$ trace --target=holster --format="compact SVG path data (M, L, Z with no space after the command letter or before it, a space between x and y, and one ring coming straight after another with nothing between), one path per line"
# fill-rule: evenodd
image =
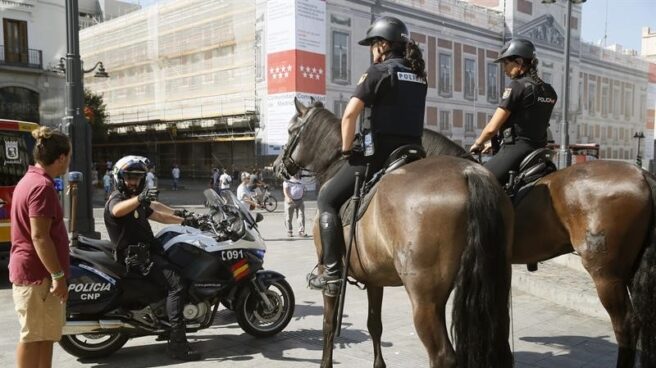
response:
M514 144L515 142L515 134L514 127L510 127L505 129L502 131L502 142L504 145L509 144Z
M133 271L144 276L148 275L153 265L150 254L150 245L146 243L136 243L138 244L128 245L125 249L125 255L124 262L128 271L129 272Z

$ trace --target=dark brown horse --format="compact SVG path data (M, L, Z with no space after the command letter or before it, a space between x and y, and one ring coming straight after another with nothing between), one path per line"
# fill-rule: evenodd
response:
M619 347L617 367L626 368L634 366L637 342L640 335L641 367L656 367L656 183L654 176L631 164L621 162L598 160L574 165L544 177L515 207L515 225L512 264L534 263L555 257L575 250L581 257L582 263L593 279L600 299L610 317ZM428 152L466 155L465 150L438 133L424 133L424 144Z
M513 220L511 203L491 174L477 164L465 159L448 156L437 156L409 164L387 175L380 181L377 191L363 217L357 224L357 233L349 269L352 277L366 285L369 303L368 327L374 346L374 368L386 367L381 352L381 307L384 286L404 286L410 298L416 331L427 351L431 367L467 367L472 368L511 367L513 359L508 345L509 323L508 305L510 274L507 252L510 248ZM290 123L288 144L274 165L277 172L292 175L302 168L316 173L320 183L325 182L343 162L338 157L340 142L340 120L319 104L307 107L295 100L298 113ZM324 296L324 343L321 367L332 367L336 298ZM452 325L455 353L447 333L445 307L448 297L455 287ZM314 237L318 255L321 260L321 243L315 220ZM343 229L348 240L349 226Z

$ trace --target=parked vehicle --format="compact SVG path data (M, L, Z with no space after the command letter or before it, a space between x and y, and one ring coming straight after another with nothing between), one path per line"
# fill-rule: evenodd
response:
M255 219L231 191L222 191L218 194L209 188L204 193L210 212L206 215L198 216L199 228L177 225L166 226L156 235L170 261L176 265L189 286L186 304L183 311L188 333L211 327L220 304L235 312L238 325L247 333L257 337L268 337L277 334L287 326L294 312L294 292L282 274L262 268L266 247L256 224L263 218L259 213ZM69 283L69 294L66 323L60 344L68 353L81 358L96 358L109 355L120 349L130 338L147 335L156 335L165 337L169 328L166 311L166 290L133 273L113 260L113 245L108 241L89 239L79 235L76 245L71 249L72 273Z

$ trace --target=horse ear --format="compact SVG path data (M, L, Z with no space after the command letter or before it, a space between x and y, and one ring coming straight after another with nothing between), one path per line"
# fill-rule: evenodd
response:
M294 97L294 102L298 115L302 117L307 111L309 109L300 101L299 101L297 97Z

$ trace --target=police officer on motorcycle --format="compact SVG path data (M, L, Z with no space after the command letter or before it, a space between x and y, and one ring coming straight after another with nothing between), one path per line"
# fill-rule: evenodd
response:
M330 181L325 183L320 190L317 203L320 216L320 234L323 252L324 273L317 275L309 275L309 287L323 290L325 296L336 296L339 290L342 265L342 256L345 245L342 224L338 214L341 206L352 195L356 171L363 175L368 163L372 174L381 169L389 155L398 147L409 144L421 144L427 88L425 66L421 51L415 42L410 39L406 25L400 19L385 16L378 19L369 27L365 38L358 44L370 47L373 63L359 79L355 92L346 106L341 123L342 141L341 156L346 162ZM354 144L357 117L364 111L366 120L360 125L361 149L355 151Z
M509 170L517 170L522 160L534 150L547 146L547 131L552 111L557 100L557 95L552 86L539 78L537 71L538 60L535 56L535 48L532 42L519 38L514 38L507 43L501 51L499 58L495 61L503 64L505 74L511 78L509 86L504 90L501 101L494 115L470 149L472 153L486 152L490 149L484 144L500 132L501 148L495 156L484 164L497 178L502 185L508 181Z
M139 271L145 276L168 291L166 305L169 321L171 327L168 346L168 353L174 359L191 361L200 359L200 354L192 349L187 342L183 314L185 289L180 276L173 265L168 262L161 246L155 238L148 219L167 224L198 225L193 217L184 218L176 215L172 209L156 201L158 190L145 188L145 177L148 170L146 158L138 156L126 156L116 162L113 171L116 190L111 194L105 206L104 219L110 239L115 246L115 253L117 261ZM141 252L132 251L139 248Z

